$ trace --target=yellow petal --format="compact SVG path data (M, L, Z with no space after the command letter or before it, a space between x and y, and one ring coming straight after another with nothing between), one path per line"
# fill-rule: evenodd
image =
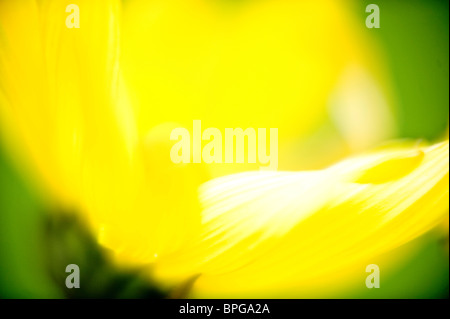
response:
M265 172L246 173L220 178L204 184L201 189L201 200L204 206L202 218L203 231L197 242L156 266L156 274L165 280L179 280L199 275L192 292L193 296L231 296L236 297L261 296L266 297L294 291L296 296L310 296L326 287L330 288L352 277L358 276L373 259L410 241L442 222L448 215L448 141L436 145L414 149L384 150L344 161L322 171L269 173ZM404 164L400 175L397 170Z
M119 76L117 72L119 1L107 1L96 4L86 0L79 1L81 29L68 29L65 24L67 14L65 8L71 1L2 1L0 5L0 29L2 34L0 48L0 85L2 89L0 108L2 124L12 147L21 155L22 161L31 166L31 170L59 204L78 207L86 189L96 188L96 180L103 179L114 171L127 175L124 168L128 163L125 136L116 113L115 94Z

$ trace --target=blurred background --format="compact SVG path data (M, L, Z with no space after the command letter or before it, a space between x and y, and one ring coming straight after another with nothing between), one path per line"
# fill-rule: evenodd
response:
M322 121L301 138L287 138L280 145L280 169L299 169L322 168L347 155L367 149L387 139L424 139L431 142L438 140L448 133L449 91L449 1L412 0L408 1L379 0L381 28L369 29L365 27L366 14L365 7L373 1L349 1L345 3L345 12L352 20L351 26L359 39L364 39L364 49L373 54L376 64L371 66L369 58L365 61L367 67L362 71L357 67L350 67L335 91L326 97L329 119ZM93 237L74 213L54 214L48 212L48 208L8 151L5 145L0 145L0 298L147 298L168 296L168 292L158 289L142 275L142 269L137 268L125 271L111 263ZM394 272L383 278L383 289L369 289L358 287L342 293L341 298L448 298L449 272L448 239L439 232L432 232L408 244L415 247L414 253L399 265ZM368 114L362 124L351 116L359 111L351 105L362 95L370 94L372 103L385 105L385 110ZM83 281L80 289L65 289L65 264L77 263L83 271ZM377 136L368 142L347 129L353 125L372 125L376 125L370 132ZM220 167L211 171L213 177L229 173L229 169ZM347 141L345 148L334 136L338 134ZM327 52L330 56L346 49L335 47L336 52ZM287 154L296 161L284 160ZM367 274L361 273L361 281ZM228 0L233 3L244 1Z

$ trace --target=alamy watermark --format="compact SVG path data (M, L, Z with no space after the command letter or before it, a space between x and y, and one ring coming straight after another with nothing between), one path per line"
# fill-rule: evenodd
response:
M67 13L71 13L67 16L66 21L66 27L69 28L80 28L80 13L79 6L75 4L69 4L68 6L67 4L66 11Z
M375 288L380 288L380 270L378 265L374 264L369 264L371 265L367 265L366 270L367 273L371 273L366 277L366 287L370 289Z
M172 147L170 153L170 157L173 163L191 163L191 158L193 163L245 163L245 149L247 149L247 163L257 163L257 158L261 169L277 170L278 166L278 128L270 128L269 138L267 135L266 128L248 128L244 130L241 128L225 128L223 141L222 132L217 128L206 128L202 133L201 120L193 120L192 140L191 133L185 128L177 128L173 129L170 135L170 140L177 141ZM203 141L210 141L203 146Z
M80 288L80 270L78 265L74 264L70 264L65 268L66 273L70 273L66 278L65 285L66 283L66 287L70 289L75 288Z
M366 23L366 28L380 28L380 10L378 5L374 4L370 4L366 6L366 13L371 13L367 16L365 24Z

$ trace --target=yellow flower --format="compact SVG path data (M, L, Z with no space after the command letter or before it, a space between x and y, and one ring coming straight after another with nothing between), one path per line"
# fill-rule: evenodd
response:
M123 263L151 264L152 275L164 286L174 287L196 277L191 295L267 296L278 293L300 293L346 277L371 257L390 250L418 236L440 222L448 210L448 143L408 150L385 150L366 156L349 160L320 171L296 173L255 172L229 176L202 183L214 177L256 168L251 165L208 166L204 165L175 165L170 160L170 131L177 126L190 126L193 119L201 119L205 127L279 128L281 168L320 166L390 136L391 114L381 98L356 120L352 115L359 104L355 102L355 90L365 88L377 97L383 92L368 75L371 65L380 65L371 53L373 47L352 29L352 18L346 14L345 6L333 1L245 1L233 4L219 1L76 1L80 8L80 29L66 29L66 6L73 1L0 1L0 110L2 135L50 204L76 209L85 216L102 244L112 249ZM302 159L294 145L317 140L315 134L332 120L336 121L321 140L321 145L334 147L334 153L319 165L298 164Z

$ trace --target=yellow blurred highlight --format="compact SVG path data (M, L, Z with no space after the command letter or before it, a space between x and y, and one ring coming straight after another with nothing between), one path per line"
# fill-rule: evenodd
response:
M448 219L449 197L448 178L449 146L447 142L414 150L399 149L379 151L343 161L325 170L304 172L249 172L219 178L202 185L200 198L203 206L202 219L202 232L193 244L154 265L154 275L165 283L182 282L195 275L199 276L192 289L192 296L201 297L211 296L220 297L277 297L281 292L299 297L323 296L335 289L345 289L346 285L376 258L416 238ZM409 252L402 250L385 262L390 265ZM400 177L397 169L405 166Z

